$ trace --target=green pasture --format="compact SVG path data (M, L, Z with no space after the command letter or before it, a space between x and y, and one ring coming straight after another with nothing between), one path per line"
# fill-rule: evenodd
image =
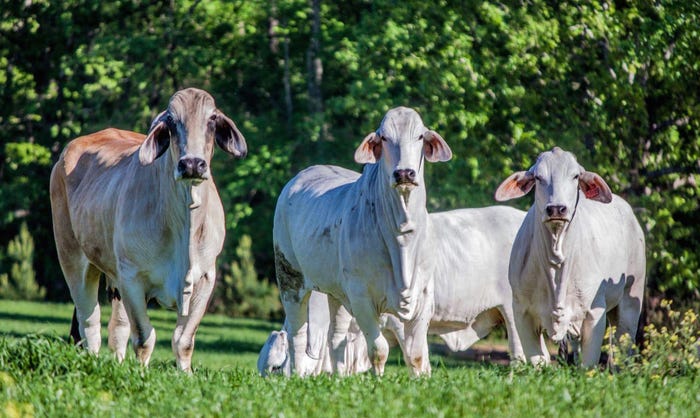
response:
M641 416L678 417L700 416L700 380L696 369L680 373L657 368L655 372L584 370L566 366L554 366L541 370L525 367L513 369L491 363L459 360L434 354L432 378L411 379L395 351L385 376L380 379L368 374L344 378L325 376L304 379L276 377L265 379L258 376L255 365L258 351L270 330L278 328L281 324L258 320L236 319L214 315L206 316L199 330L192 376L175 370L169 339L174 319L173 312L154 310L150 313L158 334L158 342L150 368L138 366L131 355L122 365L113 360L105 347L98 358L65 343L72 311L72 305L0 301L0 416L119 416L140 417L178 416L251 417L257 416L312 417L427 417L520 416L529 417L570 416L637 417ZM105 321L109 312L106 308L102 313Z

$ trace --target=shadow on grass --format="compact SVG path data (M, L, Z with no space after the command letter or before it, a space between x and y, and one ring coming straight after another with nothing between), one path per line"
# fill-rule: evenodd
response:
M70 327L70 318L58 317L46 315L39 314L33 315L21 313L14 313L0 312L0 321L24 321L38 323L65 324L68 330Z

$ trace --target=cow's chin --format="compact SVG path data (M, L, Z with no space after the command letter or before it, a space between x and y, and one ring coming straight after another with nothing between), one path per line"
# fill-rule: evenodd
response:
M412 182L400 182L402 183L397 183L393 186L399 193L400 194L406 196L410 194L417 186L417 184Z
M569 219L563 218L547 218L544 223L545 227L553 234L557 235L564 229L569 222Z
M200 184L208 179L208 176L195 177L191 177L185 176L181 173L179 173L175 172L175 181L182 182L188 185L198 186Z

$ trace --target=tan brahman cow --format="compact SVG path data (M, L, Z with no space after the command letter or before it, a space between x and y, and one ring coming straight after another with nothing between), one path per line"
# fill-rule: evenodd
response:
M117 291L117 297L112 299L112 315L109 322L109 347L120 361L124 358L129 335L138 359L144 366L148 364L155 342L155 332L147 315L147 302L153 298L165 307L177 309L178 317L172 341L172 346L179 368L190 371L195 334L214 287L216 271L215 261L223 246L225 231L223 207L211 174L210 165L215 143L232 156L243 157L247 151L246 142L234 123L215 106L214 99L205 91L191 88L179 91L172 96L167 109L155 118L147 135L115 129L108 129L72 140L66 147L52 171L50 189L54 231L59 260L73 299L80 340L92 353L100 350L100 309L97 296L100 274L104 272L109 287Z

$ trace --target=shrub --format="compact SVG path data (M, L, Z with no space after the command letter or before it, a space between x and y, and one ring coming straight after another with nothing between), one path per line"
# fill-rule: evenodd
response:
M605 348L617 361L617 366L639 375L644 375L653 379L662 378L669 376L687 375L700 371L700 323L697 315L692 309L688 309L683 313L672 309L672 300L662 300L660 305L664 318L663 324L649 324L644 329L644 340L641 350L635 346L630 336L626 335L621 338L617 346L609 346ZM615 332L612 326L607 332Z
M269 282L268 278L259 279L255 269L254 260L251 249L252 241L249 235L242 235L236 250L236 260L230 263L229 268L224 273L217 287L211 308L214 312L227 314L236 317L251 317L268 319L279 317L281 312L281 304L279 300L279 293L277 287Z
M23 222L20 228L19 234L8 244L7 255L12 264L9 273L0 274L0 297L7 299L40 300L44 298L45 294L45 290L37 284L33 267L34 247L34 242L25 222Z

